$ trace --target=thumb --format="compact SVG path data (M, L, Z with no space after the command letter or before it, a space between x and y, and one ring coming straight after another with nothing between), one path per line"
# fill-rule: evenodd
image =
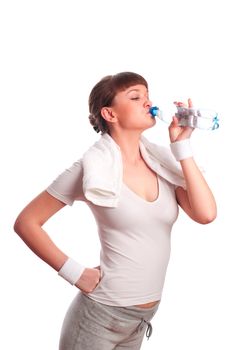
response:
M178 122L179 122L177 117L175 116L173 116L172 119L172 121L170 125L171 126L173 127L178 126Z

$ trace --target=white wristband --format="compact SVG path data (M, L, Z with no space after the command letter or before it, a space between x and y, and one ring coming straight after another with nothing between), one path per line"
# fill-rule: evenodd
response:
M72 258L68 258L64 264L58 272L58 275L62 277L70 283L70 284L75 285L76 283L79 279L85 268L84 266L78 263L74 260Z
M171 143L170 146L172 152L177 161L183 160L189 158L193 156L193 153L191 148L190 139L188 138L183 140L182 140Z

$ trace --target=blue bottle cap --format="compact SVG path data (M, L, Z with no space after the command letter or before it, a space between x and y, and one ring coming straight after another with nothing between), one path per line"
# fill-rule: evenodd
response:
M149 112L152 116L154 119L157 115L158 116L159 107L155 106L154 106L150 108Z

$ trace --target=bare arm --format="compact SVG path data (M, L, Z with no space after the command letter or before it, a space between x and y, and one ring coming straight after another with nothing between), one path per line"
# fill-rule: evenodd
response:
M209 187L200 170L192 157L181 160L180 162L185 180L186 184L186 190L180 187L176 188L176 197L179 204L186 213L195 221L199 223L206 224L212 222L216 218L217 212L216 203L213 195ZM190 137L193 131L193 129L189 127L184 127L178 126L178 120L175 116L172 122L169 127L169 131L170 141L173 142L184 140ZM186 104L181 102L177 102L174 104L182 106ZM188 103L189 107L192 107L192 102L189 98Z
M193 158L188 158L180 162L182 167L183 172L186 184L186 190L180 187L176 188L176 194L177 200L179 204L186 213L195 221L202 224L206 224L212 222L216 218L217 210L215 200L213 195L210 189L201 172L195 162Z
M42 227L45 222L57 212L66 205L45 191L40 194L27 205L22 211L17 218L15 222L14 227L15 232L19 235L32 251L57 271L59 270L64 263L68 257L56 246Z
M60 269L68 258L68 256L57 247L42 227L46 221L65 206L65 204L52 196L45 190L29 203L22 211L17 218L14 225L14 230L35 254L57 271L61 270ZM98 269L90 269L86 268L77 283L76 286L84 291L89 292L94 289L99 281L100 273Z

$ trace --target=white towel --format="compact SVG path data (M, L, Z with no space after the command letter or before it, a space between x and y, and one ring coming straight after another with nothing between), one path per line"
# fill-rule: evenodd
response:
M109 207L117 207L123 179L123 167L121 151L119 146L108 133L104 133L98 141L93 144L84 154L82 159L83 163L83 191L87 199L97 205ZM142 135L141 136L139 143L141 153L143 158L149 167L172 184L186 188L185 182L180 164L175 159L171 152L168 148L152 143Z

